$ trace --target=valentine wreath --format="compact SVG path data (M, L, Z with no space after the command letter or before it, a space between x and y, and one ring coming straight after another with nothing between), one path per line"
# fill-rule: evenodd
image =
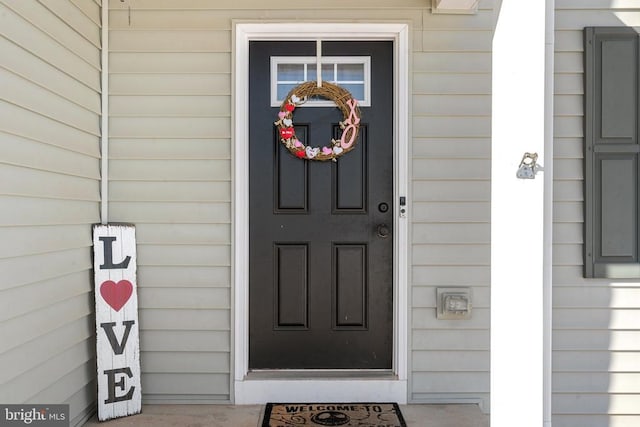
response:
M278 120L274 123L279 129L280 140L292 154L302 159L325 161L330 160L335 161L341 156L355 148L360 124L360 112L356 100L348 90L333 84L325 82L319 87L315 81L303 83L291 90L282 103L278 115ZM343 114L343 119L339 124L342 130L340 139L331 139L329 144L321 147L312 147L299 140L296 136L293 121L293 113L296 107L306 102L309 98L317 96L333 101Z

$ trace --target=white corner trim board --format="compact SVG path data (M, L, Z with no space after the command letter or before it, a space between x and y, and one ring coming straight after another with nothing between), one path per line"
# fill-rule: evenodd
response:
M101 31L101 123L100 149L101 151L100 172L100 192L101 198L100 200L101 224L107 224L109 215L108 208L109 199L108 195L109 183L109 175L108 171L109 161L109 60L109 38L108 34L109 28L109 0L103 0L101 12L101 20L102 24Z

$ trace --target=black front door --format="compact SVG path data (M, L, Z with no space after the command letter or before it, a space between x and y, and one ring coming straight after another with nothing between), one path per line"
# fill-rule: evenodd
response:
M339 158L337 162L323 162L296 158L280 142L274 122L278 119L279 107L270 107L270 57L275 56L315 56L316 42L275 42L257 41L250 44L249 156L250 174L250 251L249 302L250 308L249 369L391 369L393 341L393 48L392 42L322 42L323 56L370 56L371 66L371 107L361 107L361 126L356 148ZM338 123L344 117L336 107L299 107L294 112L295 132L311 146L323 146L340 133Z

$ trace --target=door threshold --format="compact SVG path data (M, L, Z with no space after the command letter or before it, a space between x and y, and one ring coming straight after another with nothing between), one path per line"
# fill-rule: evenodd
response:
M282 369L274 370L267 369L263 370L254 370L247 373L244 380L307 380L330 379L346 380L363 379L388 380L393 380L398 379L397 375L391 370L361 370L357 369L339 370L311 369Z
M351 370L347 371L341 370L261 370L249 372L242 380L234 381L235 404L263 404L267 402L397 402L402 405L407 402L408 381L400 379L392 371Z

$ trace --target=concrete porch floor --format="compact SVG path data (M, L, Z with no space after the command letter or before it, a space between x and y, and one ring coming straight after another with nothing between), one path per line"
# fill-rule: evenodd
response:
M100 423L95 416L83 425L87 427L238 427L259 427L262 420L264 405L144 405L141 414ZM401 405L401 411L409 427L489 427L489 415L482 413L477 405L462 404L458 405L446 405Z

